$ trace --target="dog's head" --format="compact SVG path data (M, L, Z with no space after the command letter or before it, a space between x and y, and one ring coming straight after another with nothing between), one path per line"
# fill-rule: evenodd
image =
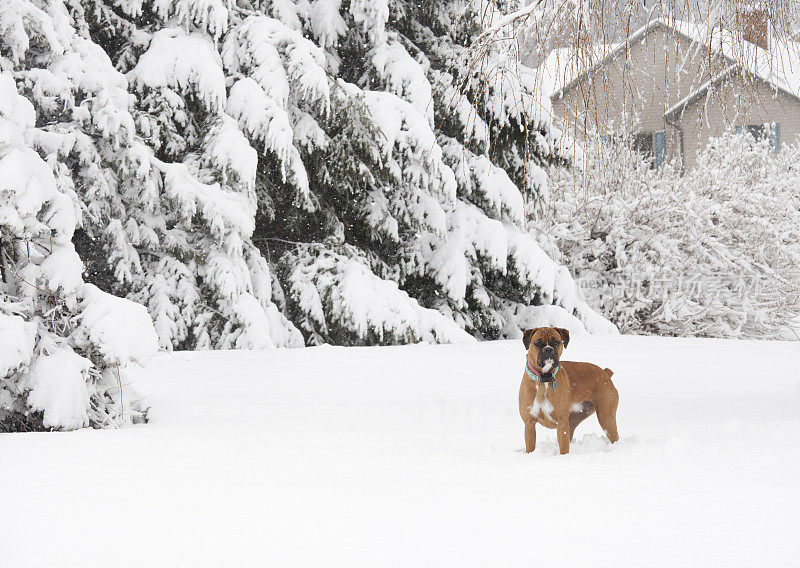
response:
M539 370L545 373L550 372L552 368L558 365L564 348L566 348L569 342L569 331L563 328L547 327L540 327L526 330L523 334L523 342L528 353L528 358L531 364L536 366Z

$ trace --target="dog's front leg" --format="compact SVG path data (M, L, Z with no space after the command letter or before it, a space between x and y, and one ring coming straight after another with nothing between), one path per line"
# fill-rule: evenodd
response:
M570 434L571 432L568 418L558 420L557 427L557 439L558 441L560 454L564 455L569 453L570 443Z
M525 434L526 454L534 451L536 443L536 433L535 429L536 423L535 421L525 421Z

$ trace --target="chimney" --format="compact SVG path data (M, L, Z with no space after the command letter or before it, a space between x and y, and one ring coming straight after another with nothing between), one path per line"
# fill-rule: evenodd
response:
M755 5L743 9L740 15L740 20L742 23L742 35L743 39L764 49L769 49L769 17L767 8Z

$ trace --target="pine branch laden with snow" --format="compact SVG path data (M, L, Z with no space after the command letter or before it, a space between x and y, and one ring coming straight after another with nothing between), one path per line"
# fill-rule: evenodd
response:
M309 245L285 254L281 262L281 271L287 284L287 299L289 313L307 335L311 344L332 343L342 345L404 344L420 342L439 343L475 341L453 321L435 310L424 308L395 283L376 276L368 267L366 262L353 247L343 246L338 253L319 245Z
M297 191L296 202L310 209L308 176L298 150L294 144L295 135L291 113L313 123L314 118L305 109L323 115L329 106L329 80L326 73L326 64L323 50L307 39L297 30L276 19L260 15L254 15L246 18L229 34L222 48L226 70L230 74L243 77L233 85L227 112L236 118L253 143L271 152L278 160L281 170L282 181L291 183ZM290 105L290 95L294 104Z
M490 155L494 163L505 170L529 201L541 205L547 197L546 167L553 163L568 164L574 157L573 143L551 123L552 113L547 93L539 87L537 72L520 63L515 21L531 17L526 8L517 13L518 18L507 20L492 2L426 4L422 11L427 25L414 24L410 33L426 52L433 53L429 75L439 113L436 124L444 134L462 141L471 150Z
M568 265L572 272L594 289L599 310L623 331L664 335L752 338L793 337L789 330L800 311L800 212L796 192L800 179L797 172L798 149L789 147L776 155L767 141L755 142L750 135L736 136L729 134L713 141L700 156L697 168L682 177L670 164L656 171L626 147L603 148L588 146L585 171L555 177L552 207L553 221L542 240L546 248Z
M481 337L515 337L520 329L548 323L534 319L531 314L547 314L546 321L552 319L552 314L561 311L561 320L578 323L573 328L599 334L617 333L615 326L600 316L588 305L566 267L559 265L550 258L531 235L514 224L491 218L473 204L458 200L450 217L450 227L444 238L431 237L426 243L426 264L429 268L427 276L435 281L444 291L434 303L441 311L450 315L465 329ZM533 306L548 306L550 311L527 310Z
M77 216L71 196L60 191L51 169L25 142L25 135L34 124L35 110L27 99L19 95L13 76L0 72L0 264L2 275L0 286L0 373L0 430L58 429L69 430L89 426L100 427L117 426L145 420L146 407L128 384L126 366L130 363L145 363L157 350L157 339L149 317L142 306L110 295L83 281L81 274L83 267L71 241L75 229Z

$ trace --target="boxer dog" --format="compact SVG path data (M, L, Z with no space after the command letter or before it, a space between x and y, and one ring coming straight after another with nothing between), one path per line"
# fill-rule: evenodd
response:
M576 426L596 411L599 423L612 444L619 439L616 421L616 412L618 404L618 392L610 379L613 373L610 369L602 369L594 364L583 362L561 361L560 356L569 343L569 331L563 328L541 327L526 330L523 335L523 342L527 351L526 364L519 395L519 410L525 426L524 431L526 452L534 452L536 440L535 427L537 423L556 430L560 453L567 454Z

